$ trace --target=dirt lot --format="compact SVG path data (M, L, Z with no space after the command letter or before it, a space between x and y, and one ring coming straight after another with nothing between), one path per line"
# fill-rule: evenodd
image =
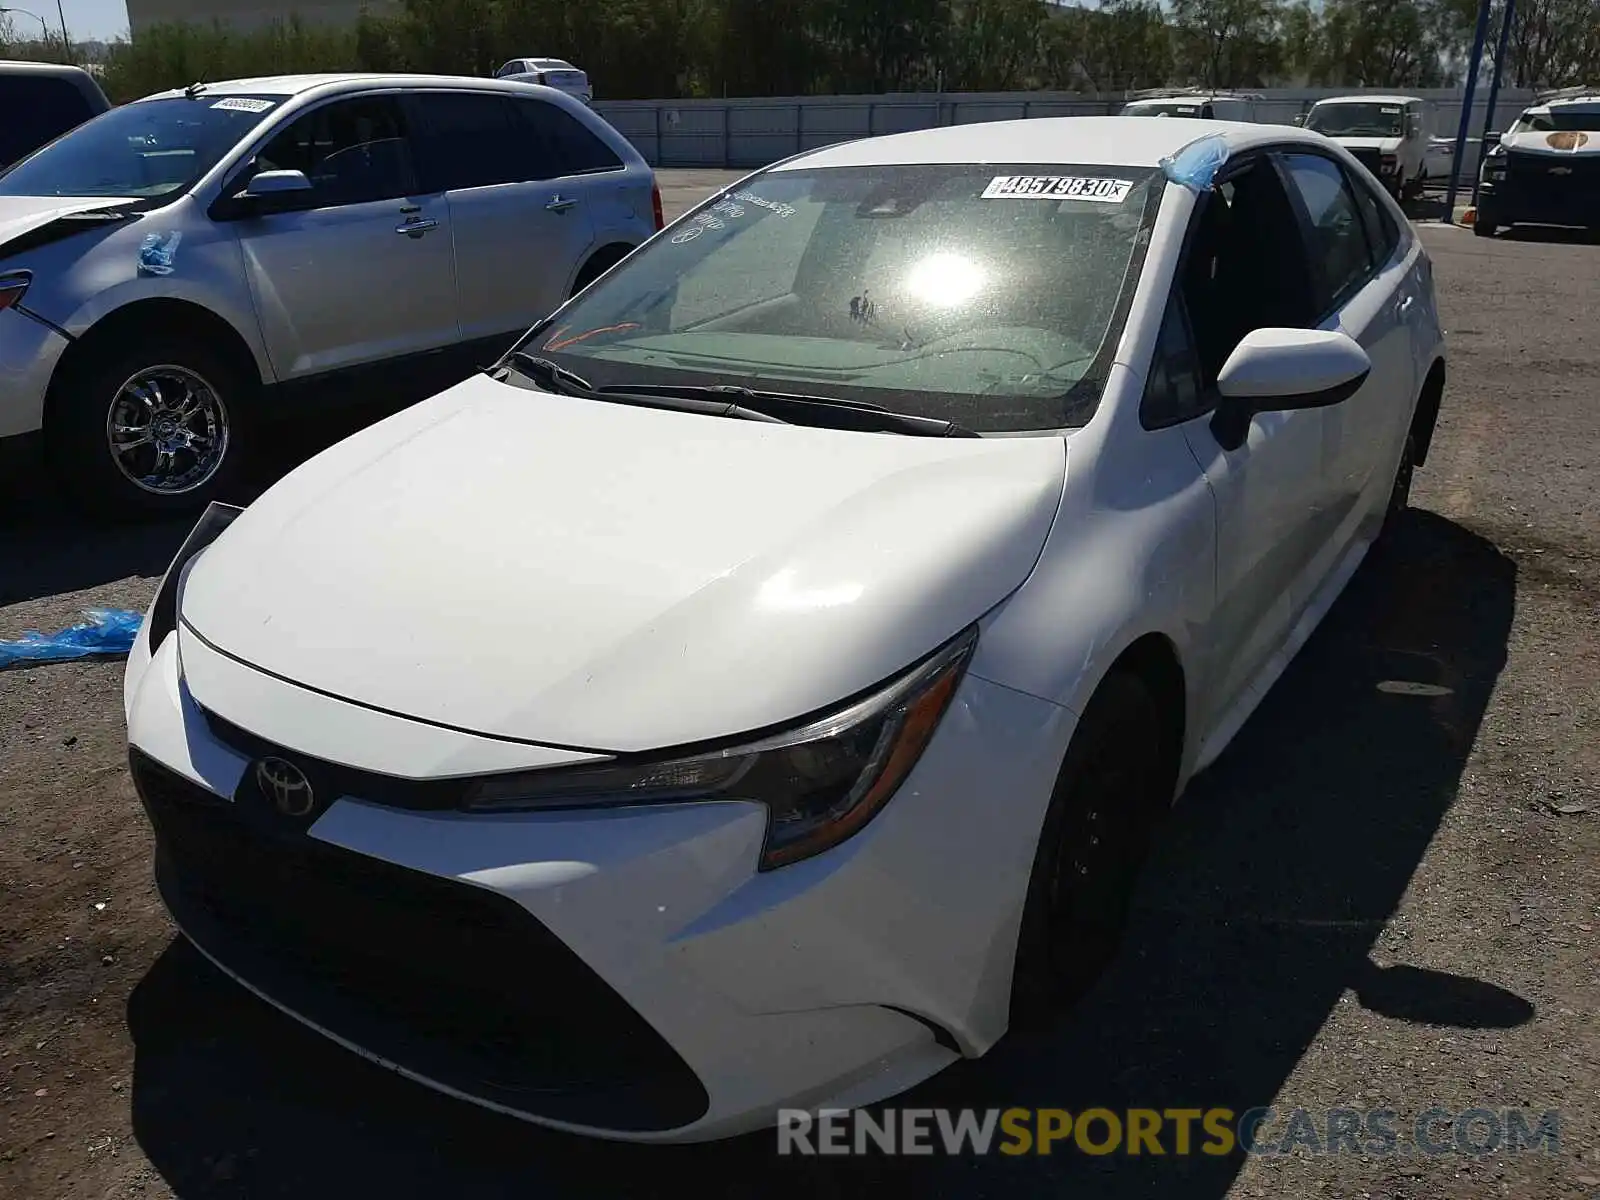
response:
M649 1196L693 1186L703 1195L915 1193L930 1196L1350 1197L1593 1197L1600 1194L1600 785L1600 293L1600 245L1563 239L1482 241L1455 229L1428 227L1454 356L1440 432L1397 546L1370 564L1225 758L1192 787L1149 874L1128 952L1076 1018L1050 1037L1009 1039L983 1060L959 1065L900 1102L920 1106L1394 1108L1402 1131L1430 1107L1561 1110L1560 1154L1135 1158L775 1159L770 1137L670 1151L580 1141L483 1114L375 1069L256 1003L175 941L149 882L149 837L125 772L120 663L49 665L0 675L0 1192L15 1197ZM0 492L0 637L59 625L89 605L143 608L183 528L97 532L62 522L22 479ZM279 448L262 481L346 428L328 426ZM719 178L706 172L670 180L667 204L675 210Z

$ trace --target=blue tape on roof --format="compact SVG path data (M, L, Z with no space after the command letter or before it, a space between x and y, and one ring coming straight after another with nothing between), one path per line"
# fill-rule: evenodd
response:
M1159 164L1167 178L1198 193L1209 189L1216 172L1227 159L1227 143L1221 135L1208 135L1184 147L1174 155L1162 159Z

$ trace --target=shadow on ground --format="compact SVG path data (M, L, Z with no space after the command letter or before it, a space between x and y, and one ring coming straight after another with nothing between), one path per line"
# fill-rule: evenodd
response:
M86 519L72 509L36 460L17 457L0 483L0 606L85 589L132 576L157 577L163 574L196 518L120 523ZM400 407L361 401L301 424L272 425L235 491L221 499L245 504L305 459Z
M1440 516L1411 512L1389 551L1374 556L1226 756L1194 784L1163 835L1123 957L1093 995L1054 1034L1007 1039L982 1060L961 1064L900 1099L901 1106L1064 1107L1226 1106L1239 1112L1270 1103L1342 995L1400 1020L1499 1028L1531 1019L1532 1006L1488 982L1371 961L1371 950L1450 804L1504 657L1512 615L1515 567L1490 544ZM247 995L177 941L135 990L127 1015L137 1050L132 1111L139 1144L180 1197L345 1195L514 1197L677 1194L687 1182L703 1197L761 1194L829 1195L1221 1197L1241 1167L1240 1158L1091 1158L1074 1153L1018 1158L778 1159L770 1133L712 1146L661 1148L615 1145L552 1134L431 1094L325 1042ZM1431 688L1379 688L1397 681Z

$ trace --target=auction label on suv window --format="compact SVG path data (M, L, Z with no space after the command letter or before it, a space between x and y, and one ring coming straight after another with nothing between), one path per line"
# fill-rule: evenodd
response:
M1002 176L993 178L983 191L982 198L1005 198L1072 199L1109 203L1120 203L1125 200L1133 185L1132 181L1119 179L1075 176Z

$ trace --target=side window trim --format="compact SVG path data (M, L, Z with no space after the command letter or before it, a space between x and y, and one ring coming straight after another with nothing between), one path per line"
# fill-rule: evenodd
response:
M1287 157L1292 154L1318 158L1331 164L1337 172L1357 214L1357 222L1367 249L1367 266L1365 271L1332 296L1328 307L1315 318L1313 327L1319 327L1335 316L1380 273L1382 265L1374 262L1374 252L1366 220L1362 215L1348 173L1337 160L1314 147L1295 147L1274 147L1272 155L1274 166L1296 216L1303 252L1311 266L1318 283L1325 286L1325 268L1312 234L1313 225L1303 196L1288 167Z
M1141 427L1148 433L1170 428L1212 415L1221 397L1213 386L1206 384L1199 366L1195 338L1181 286L1181 275L1175 274L1174 285L1169 291L1162 313L1161 324L1152 356L1150 371L1146 375L1145 388L1140 400L1139 415ZM1152 417L1148 402L1153 379L1158 368L1170 376L1174 369L1160 335L1165 331L1168 318L1176 318L1181 327L1184 343L1188 348L1191 361L1186 365L1200 404L1189 412L1175 413L1162 417Z

